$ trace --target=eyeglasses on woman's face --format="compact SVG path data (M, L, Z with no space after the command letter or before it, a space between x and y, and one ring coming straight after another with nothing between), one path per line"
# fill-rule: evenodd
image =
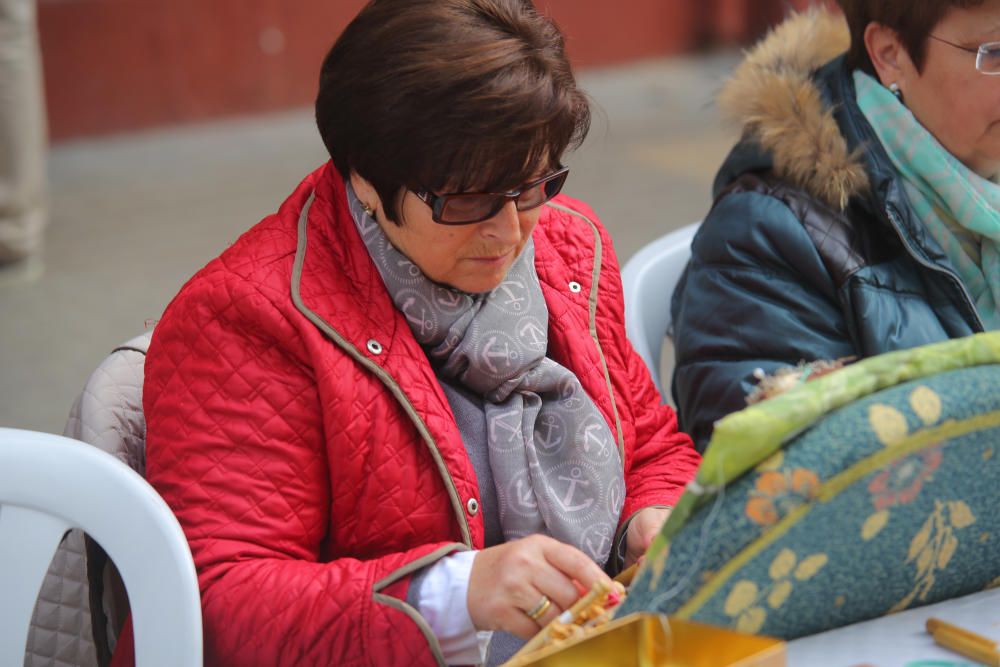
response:
M560 167L557 171L525 184L521 188L507 192L453 193L437 195L426 190L417 191L413 193L431 208L433 221L447 225L465 225L481 222L495 216L510 201L514 201L518 211L527 211L545 204L561 191L569 172L569 167Z
M976 63L976 68L980 73L988 75L1000 75L1000 41L985 43L976 48L963 46L944 39L934 35L929 35L930 38L966 52L977 54Z

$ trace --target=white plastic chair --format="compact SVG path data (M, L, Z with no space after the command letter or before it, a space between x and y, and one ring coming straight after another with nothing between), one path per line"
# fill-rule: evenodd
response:
M81 528L102 546L121 571L131 606L137 666L142 667L200 666L202 662L202 628L199 591L194 565L185 536L169 507L146 481L118 459L85 443L52 434L0 428L0 592L0 665L22 664L28 628L43 577L62 536L71 528Z
M128 612L128 600L119 574L103 549L78 529L73 529L61 542L40 590L28 637L23 667L51 667L55 665L73 665L77 667L107 667ZM151 337L151 330L116 347L90 375L72 407L63 435L81 441L111 454L142 475L145 468L145 422L142 412L142 392L145 356Z
M629 260L622 271L626 328L627 334L634 347L646 364L658 389L666 401L670 389L663 385L660 375L661 349L671 323L670 303L675 288L691 255L691 242L701 222L697 222L671 232L645 245Z

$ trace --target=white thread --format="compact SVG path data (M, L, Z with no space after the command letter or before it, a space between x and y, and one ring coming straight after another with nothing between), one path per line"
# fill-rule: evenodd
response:
M715 493L719 491L721 487L717 485L705 486L701 485L696 479L692 479L685 487L693 494L697 496L702 496Z
M718 493L711 509L702 526L699 538L698 547L689 572L678 581L673 587L653 598L647 608L655 610L660 608L661 604L667 602L684 590L699 568L703 558L708 539L708 535L711 527L721 510L721 506L725 496L725 484L713 488ZM722 459L718 463L722 468ZM700 484L698 488L705 490Z

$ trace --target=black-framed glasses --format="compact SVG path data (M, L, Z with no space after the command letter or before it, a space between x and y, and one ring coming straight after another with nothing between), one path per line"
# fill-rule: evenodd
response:
M984 43L977 47L968 47L957 44L934 35L929 35L930 38L966 52L977 54L976 63L976 68L980 73L988 75L1000 75L1000 41Z
M569 172L569 167L561 166L557 171L525 184L521 188L506 192L452 193L438 195L425 190L413 193L431 208L433 221L447 225L463 225L481 222L495 216L510 201L514 201L518 211L524 211L539 207L560 193Z

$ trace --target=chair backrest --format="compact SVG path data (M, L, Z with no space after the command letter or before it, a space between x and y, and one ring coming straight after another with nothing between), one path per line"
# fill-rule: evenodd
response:
M51 434L0 428L0 591L0 665L18 665L23 661L29 623L43 577L64 534L72 528L82 529L103 547L120 571L127 590L132 613L137 664L147 667L202 664L202 629L199 591L194 565L185 536L169 507L141 476L111 455L75 440Z
M662 236L643 247L627 262L622 272L626 328L629 339L650 370L655 383L664 399L669 393L669 387L665 386L660 377L661 346L671 324L670 309L671 297L691 255L691 242L699 226L699 221Z
M54 664L71 664L77 667L106 667L110 662L116 641L128 612L128 602L119 574L101 547L75 528L67 534L57 550L41 588L28 637L24 667L48 667ZM142 475L145 461L145 422L142 412L142 394L145 354L151 338L151 330L120 345L92 372L73 405L63 435L96 447L114 456Z

